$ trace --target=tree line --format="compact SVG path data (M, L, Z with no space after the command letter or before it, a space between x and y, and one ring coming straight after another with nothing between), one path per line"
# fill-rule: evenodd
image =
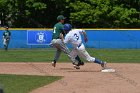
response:
M66 18L67 16L66 21L67 23L71 23L74 27L87 28L139 28L140 26L140 0L0 0L0 22L1 26L9 26L15 28L52 28L53 26L57 21L56 19L58 15L63 14Z

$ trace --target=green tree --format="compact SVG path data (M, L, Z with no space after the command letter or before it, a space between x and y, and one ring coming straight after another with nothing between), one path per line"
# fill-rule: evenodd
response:
M70 18L73 24L76 25L84 27L108 27L112 28L117 27L136 27L136 24L139 24L139 14L140 12L136 9L131 6L134 6L135 4L135 1L133 1L133 3L134 5L128 5L130 4L129 2L126 6L124 3L125 2L119 2L123 0L92 0L78 1L80 0L73 2L70 3L69 7L71 11L70 12ZM127 3L127 0L126 1Z
M22 3L21 1L17 1L17 5L18 11L17 19L14 24L16 27L45 27L42 25L42 21L45 19L42 18L46 8L47 8L47 5L39 0L22 0Z
M140 10L139 5L140 7L140 0L0 0L0 20L2 20L2 24L4 25L8 25L12 27L53 27L53 25L57 22L56 17L61 14L62 14L67 17L66 22L70 22L71 23L76 27L84 27L88 28L92 27L99 28L126 28L135 28L139 27L140 23Z
M2 8L0 9L5 9L0 11L2 12L1 13L5 14L3 15L5 23L4 25L9 25L13 27L32 27L36 26L37 27L41 27L41 26L38 21L41 19L39 19L35 21L36 20L31 18L33 17L31 15L38 13L38 16L41 16L43 11L44 11L45 8L46 10L46 4L38 1L39 0L20 0L22 1L18 0L1 0L1 2L2 2L0 6ZM37 19L37 16L36 17Z

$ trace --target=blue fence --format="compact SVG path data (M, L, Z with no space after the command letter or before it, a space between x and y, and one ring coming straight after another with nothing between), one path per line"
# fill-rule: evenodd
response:
M89 37L89 42L85 45L88 47L103 48L130 48L128 49L133 48L135 49L140 48L140 30L87 30L88 33L87 34Z
M10 30L11 34L11 39L9 44L9 48L44 48L49 47L48 44L50 43L52 34L52 31L48 30ZM0 43L0 48L3 48L2 37L2 35L4 31L1 30L0 33L0 38L1 36Z
M89 41L86 43L85 44L86 47L93 48L105 48L122 49L139 49L140 47L140 29L135 29L131 30L127 29L116 29L118 30L112 29L113 30L107 29L85 29L87 33L88 39ZM9 46L9 48L48 48L49 46L48 44L50 43L52 35L52 31L50 30L43 30L39 29L41 30L10 30L12 34L11 39ZM2 40L2 36L3 30L0 30L0 48L3 48Z

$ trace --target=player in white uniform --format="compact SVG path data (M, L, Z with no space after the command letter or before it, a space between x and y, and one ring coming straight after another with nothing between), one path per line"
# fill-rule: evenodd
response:
M82 42L81 34L85 35L84 36L84 41L87 42L88 40L86 34L86 33L84 30L80 29L72 29L74 30L70 29L73 27L69 24L64 24L64 30L66 34L64 41L64 43L71 43L74 48L72 49L71 54L74 58L78 55L81 56L86 60L90 62L92 62L97 63L101 65L102 69L105 69L106 67L106 62L104 62L94 57L91 57L87 51L86 52L85 47L83 43Z

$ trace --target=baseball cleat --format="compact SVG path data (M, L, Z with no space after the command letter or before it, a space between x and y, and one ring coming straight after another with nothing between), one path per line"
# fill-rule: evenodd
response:
M75 69L80 69L80 66L79 68L80 64L79 66L75 61L73 64L73 65Z
M84 62L80 62L82 63L78 63L77 66L83 66L84 64Z
M84 65L84 64L83 60L82 62L81 62L77 65L82 66Z
M52 63L53 68L54 67L56 66L56 62L54 60Z
M73 65L75 69L80 69L80 67L76 65Z
M106 69L106 66L107 62L103 62L101 65L102 69Z

